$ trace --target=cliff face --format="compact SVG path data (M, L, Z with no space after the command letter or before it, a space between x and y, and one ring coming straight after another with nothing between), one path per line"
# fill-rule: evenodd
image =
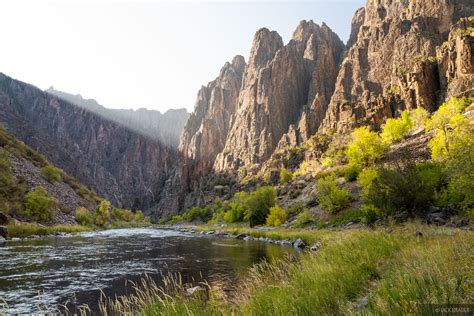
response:
M440 79L437 58L437 48L447 39L451 27L460 17L473 15L474 7L469 0L447 1L431 1L419 0L409 1L369 0L363 12L357 12L353 22L353 30L349 42L350 48L341 66L336 85L323 125L324 130L334 129L343 132L363 124L380 125L384 118L393 116L401 110L423 107L433 111L441 101L440 97L447 88L447 83Z
M115 205L129 208L134 206L145 209L157 203L162 188L177 154L158 142L128 129L121 125L105 119L89 111L57 98L34 87L0 74L0 121L8 131L34 149L47 156L49 160L92 188L100 195L108 199Z
M75 95L64 92L58 91L53 88L49 88L46 92L71 103L98 114L103 117L121 124L135 131L159 141L164 144L168 145L173 148L177 148L179 143L179 138L184 125L189 115L186 109L171 109L162 114L161 112L142 108L137 110L113 109L106 108L93 99L85 99L80 95Z
M243 73L246 65L244 58L241 56L235 56L231 63L226 63L221 70L218 78L211 82L206 87L202 87L198 94L194 110L187 122L184 128L180 141L179 149L183 157L183 162L187 167L192 169L193 176L201 176L207 173L211 170L217 154L221 152L224 147L232 122L232 117L236 111L238 98L241 86Z
M217 156L214 169L218 171L238 168L245 165L258 164L270 157L283 135L288 132L291 125L298 125L299 138L306 138L318 128L320 117L323 115L333 89L339 63L344 46L337 36L325 24L319 26L311 21L302 21L294 33L292 39L287 45L283 45L281 37L275 32L264 28L258 31L255 35L248 64L245 70L236 113L223 151Z

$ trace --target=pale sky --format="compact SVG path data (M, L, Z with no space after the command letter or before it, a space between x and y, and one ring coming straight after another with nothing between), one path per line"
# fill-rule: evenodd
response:
M102 105L112 108L146 108L164 111L171 108L185 108L192 111L198 89L216 77L224 63L240 53L247 61L254 33L261 27L266 27L279 33L286 43L300 20L313 20L320 25L323 21L346 42L350 33L351 20L356 9L365 5L365 0L286 2L278 1L253 2L225 1L204 2L200 1L164 2L154 1L137 2L129 1L60 1L0 1L0 71L16 79L30 83L42 89L52 86L58 90L81 95L86 98L94 98Z

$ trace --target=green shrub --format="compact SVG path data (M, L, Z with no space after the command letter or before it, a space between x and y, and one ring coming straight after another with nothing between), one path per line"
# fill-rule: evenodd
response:
M131 222L133 221L135 217L133 212L131 210L125 209L127 210L124 210L123 216L123 220L126 222Z
M348 181L351 182L357 179L358 176L360 172L360 170L359 166L355 165L349 165L343 169L344 178Z
M338 213L333 217L331 218L329 222L334 225L342 225L351 222L359 222L363 220L363 218L364 214L362 210L358 209L349 209L349 210Z
M191 222L199 219L203 222L205 222L209 221L212 217L212 211L207 207L202 207L194 206L187 210L186 211L182 216L184 220L189 221Z
M293 173L285 168L282 168L280 172L280 183L287 183L293 180Z
M266 220L266 224L269 226L280 226L286 221L287 217L287 213L282 208L277 205L274 206L270 208L270 212Z
M176 224L184 221L184 218L180 215L176 215L172 216L169 222L172 224Z
M18 184L16 179L11 170L11 164L8 155L4 150L0 148L0 212L6 213L10 213L15 208L16 204L20 204L21 196L23 192L22 188Z
M358 184L362 187L361 196L363 198L367 198L369 193L371 189L371 187L374 181L377 177L378 176L378 172L376 168L365 168L358 176L357 180Z
M94 216L89 210L84 207L80 207L76 209L75 214L75 218L78 223L85 226L91 226L94 222Z
M363 222L369 225L373 225L380 216L380 211L375 206L368 204L366 204L362 206L361 211L363 212L362 221Z
M387 151L387 146L383 142L380 136L376 133L370 131L369 127L364 127L356 128L352 134L352 141L348 147L346 152L350 165L364 167L372 164L379 158Z
M59 182L62 181L62 175L63 171L62 170L51 165L49 165L42 168L41 169L41 173L42 175L48 182L53 183Z
M309 210L308 209L304 209L297 217L295 222L294 225L296 227L303 227L308 225L312 223L314 223L314 219Z
M410 112L412 121L413 123L413 128L416 129L424 129L426 126L429 116L429 112L425 109L420 107Z
M239 202L235 201L230 203L229 204L229 208L225 213L222 218L228 223L242 222L244 219L245 213L245 209Z
M26 194L25 199L25 205L23 213L24 216L32 220L40 222L47 222L51 220L56 214L57 202L55 199L49 196L47 191L43 187L39 186L35 188L35 190L30 192Z
M339 188L335 182L335 176L331 175L317 180L316 187L318 194L317 198L319 203L329 212L333 213L341 210L348 206L350 202L350 195L347 189L343 188Z
M258 188L250 194L243 192L239 192L236 196L239 203L244 207L245 211L245 220L248 220L251 227L258 225L265 224L266 218L268 214L271 207L275 205L276 193L275 187L268 186L264 186Z
M392 169L386 168L380 168L374 173L370 168L363 182L360 177L359 182L362 186L362 198L369 204L381 211L381 215L385 216L399 213L405 211L412 215L420 215L433 203L436 195L443 183L441 170L439 166L428 164L417 165L411 164L403 166L398 166Z
M95 224L98 226L103 226L107 225L110 221L110 206L111 208L110 202L106 200L102 200L97 207L96 210Z
M143 216L143 215L142 211L138 210L137 210L134 215L134 219L136 222L147 221L147 218Z
M303 203L301 202L293 202L287 209L287 211L288 217L292 217L300 213L305 209Z
M382 129L382 131L380 135L382 139L386 144L390 144L398 142L402 140L410 131L414 127L414 123L410 113L408 110L402 112L400 117L395 119L391 118L387 119L385 124Z

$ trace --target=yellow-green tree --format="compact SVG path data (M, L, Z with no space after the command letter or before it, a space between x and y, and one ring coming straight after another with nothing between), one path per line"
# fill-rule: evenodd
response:
M95 224L99 226L105 226L110 220L110 209L111 205L109 201L106 200L102 200L97 207L96 211L97 211L96 217L95 220Z
M364 167L372 164L387 151L387 146L383 142L381 138L377 133L370 131L369 127L366 126L355 129L352 134L352 141L348 147L346 152L350 165L354 165Z

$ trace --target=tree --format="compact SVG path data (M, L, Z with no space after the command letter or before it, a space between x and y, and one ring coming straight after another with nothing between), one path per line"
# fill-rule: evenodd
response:
M395 143L400 141L411 131L414 126L413 120L409 111L406 110L402 112L400 117L396 119L391 118L387 119L385 124L380 135L382 139L386 144L390 144Z
M80 207L76 209L75 213L75 217L77 222L82 225L89 226L93 224L94 222L94 217L92 213L87 209L84 207Z
M350 201L350 195L347 189L343 188L339 188L335 182L335 177L332 175L319 179L316 184L316 189L318 194L317 198L320 205L324 207L328 212L336 212L343 209L349 205Z
M287 217L287 213L280 206L276 205L272 207L271 207L269 211L269 214L266 220L266 225L271 226L280 226L286 221Z
M346 153L349 160L349 164L364 167L372 164L387 151L387 148L378 134L370 131L369 127L366 126L355 129L352 134L352 142L348 147Z
M25 198L25 202L24 215L29 218L36 221L41 222L47 222L51 220L56 214L57 202L55 199L49 196L47 191L43 187L39 186L35 188L35 190L30 192L26 194Z
M258 225L264 224L270 208L274 206L276 197L276 191L274 187L268 186L264 186L258 188L250 194L244 193L242 192L236 196L240 203L244 206L245 210L245 219L248 220L251 227Z
M109 201L105 200L102 200L97 207L96 211L97 211L96 217L95 220L95 224L99 226L103 226L110 222L110 209L111 205Z

